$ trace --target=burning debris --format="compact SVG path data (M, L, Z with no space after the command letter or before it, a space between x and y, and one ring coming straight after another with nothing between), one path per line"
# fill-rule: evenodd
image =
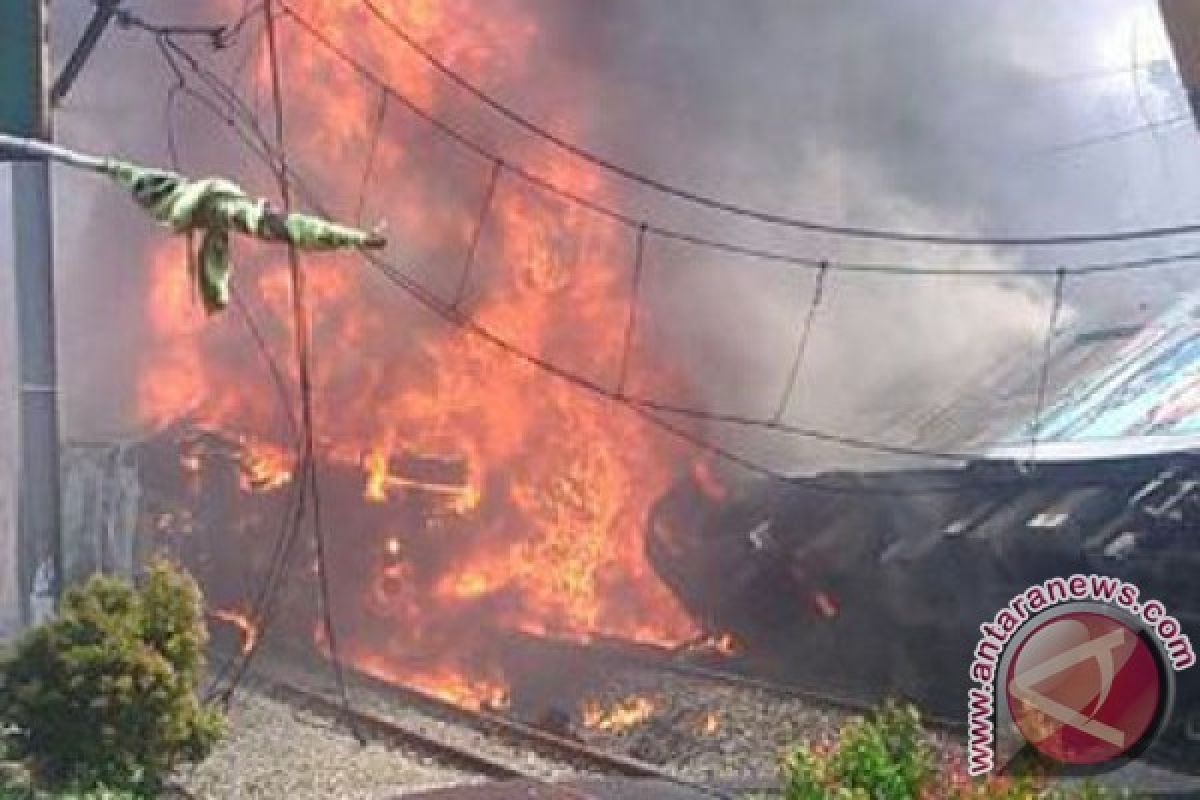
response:
M508 683L495 659L492 632L521 631L581 639L603 634L670 644L693 637L696 626L646 561L643 543L649 508L682 465L682 451L635 416L614 409L505 355L484 341L397 315L399 298L382 295L351 256L334 254L305 264L314 308L316 457L329 532L333 603L345 656L363 669L474 705L505 705ZM195 304L175 247L152 251L152 286L144 308L153 334L140 371L138 401L142 420L161 429L203 432L177 441L178 502L163 501L161 519L182 519L185 512L212 537L184 548L223 607L243 607L261 580L292 482L293 447L262 361L247 356L244 332L231 314L209 321ZM614 375L622 357L621 326L628 313L631 240L611 221L502 181L495 191L463 305L478 323L547 357ZM390 238L431 257L467 245L478 206L474 172L442 169L422 131L387 117L374 152L369 212L390 220ZM327 51L297 38L288 55L289 86L312 119L295 129L294 156L334 198L359 190L359 173L344 168L347 158L361 155L376 96ZM455 55L453 65L476 77L520 76L523 44L537 32L531 21L495 15L484 27L454 25L459 3L395 7L402 23ZM305 1L296 5L336 42L370 54L381 73L431 105L447 90L414 65L379 24L366 24L359 6ZM287 354L289 301L286 265L277 252L246 241L239 276L249 312L261 318L270 350ZM585 194L605 194L601 179L547 146L528 142L521 156L542 164L557 184ZM313 610L304 575L295 574L285 624L302 630ZM268 73L261 63L247 78L265 89ZM683 390L666 370L656 370L669 391ZM352 350L352 361L322 354ZM302 35L283 24L286 37Z
M701 735L708 736L715 735L721 728L721 719L719 714L715 712L709 711L703 713L698 716L698 722L696 728Z
M599 700L591 699L584 702L582 706L582 722L585 727L613 733L623 733L642 724L654 714L659 704L647 696L633 695L607 706Z
M241 640L240 650L243 655L252 651L257 644L259 632L257 627L246 613L225 609L217 609L208 613L212 618L230 624L238 630Z

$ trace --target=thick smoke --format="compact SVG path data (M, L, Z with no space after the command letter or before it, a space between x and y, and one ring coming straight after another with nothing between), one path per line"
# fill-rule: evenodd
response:
M958 0L758 0L736 3L725 0L506 0L487 12L515 11L538 20L523 74L487 80L513 106L626 165L710 195L834 223L1003 234L1142 227L1191 220L1200 163L1190 122L1095 144L1082 142L1187 112L1170 73L1152 65L1166 53L1153 0ZM941 418L991 419L1011 385L1025 383L1038 367L1049 310L1049 282L1018 279L900 279L830 275L787 418L802 424L897 442L948 441ZM647 371L651 352L683 374L686 396L663 399L762 417L775 414L814 285L814 274L651 239L648 243L632 388L652 391L664 384ZM93 176L56 171L60 348L64 386L63 431L72 440L136 436L134 387L142 352L155 346L145 312L149 250L168 238L108 185ZM111 30L56 119L59 139L83 149L167 163L163 100L171 79L150 38L134 31ZM884 246L785 232L694 209L613 180L608 198L633 214L715 238L839 259L978 268L1036 266L1164 252L1175 245L1004 250ZM1099 326L1149 314L1181 286L1181 269L1070 284L1062 328ZM256 190L271 191L267 174L213 119L185 100L177 109L180 155L188 172L228 174ZM783 469L809 470L865 461L862 456L798 440L714 429L738 448ZM513 154L528 152L524 138L464 99L440 109ZM154 21L213 22L234 3L146 2L126 5ZM71 49L89 12L88 4L54 3L56 62ZM11 402L0 403L0 484L13 461ZM440 161L448 206L478 189L452 185L462 166ZM1 292L8 288L7 231L0 231ZM293 109L294 127L303 131L316 109ZM0 348L0 375L13 374L10 347ZM239 51L218 55L235 75ZM352 361L345 370L347 384L362 380ZM353 197L337 197L338 212L350 211ZM11 504L0 493L0 528ZM237 325L232 314L207 324Z
M1193 128L1188 120L1105 142L1107 135L1188 114L1170 67L1156 2L886 2L799 3L768 1L748 4L693 2L683 18L665 2L626 3L615 9L550 3L557 24L544 39L571 76L584 75L587 102L597 110L589 136L594 147L648 172L720 197L832 222L900 229L952 230L994 235L1146 227L1190 218L1194 197L1183 176L1197 168ZM895 441L918 436L918 422L968 389L1027 381L1039 365L1049 314L1050 281L861 278L832 276L792 408L795 421ZM782 270L745 259L667 248L656 282L666 311L659 316L707 401L718 409L768 414L775 408L811 287L811 276L789 277ZM645 200L651 212L715 235L839 258L962 267L1045 266L1188 249L1188 243L990 250L870 245L811 236L777 236L752 225ZM1077 330L1137 319L1169 302L1182 284L1182 268L1071 283L1058 327ZM825 464L848 455L777 440L753 442L782 465ZM538 97L510 98L551 119L554 106L571 101L571 81L530 82ZM992 417L999 409L977 408L963 412Z
M1154 65L1166 53L1153 0L966 2L851 0L837 3L758 0L754 3L633 1L615 4L513 0L539 20L526 75L504 99L554 127L569 106L582 128L569 132L588 146L646 172L713 195L818 219L856 224L996 233L1147 226L1187 219L1197 197L1188 176L1200 170L1190 123L1082 147L1061 146L1186 112L1172 77ZM1048 314L1048 282L850 278L831 275L791 414L797 422L900 441L916 433L912 420L1015 359L1034 370ZM812 274L650 241L640 339L644 347L666 348L694 386L689 401L760 415L774 412L812 284ZM63 430L72 438L97 438L130 432L131 382L146 335L137 312L145 279L141 241L162 235L97 179L57 172L61 347L66 393ZM170 80L149 38L116 29L108 34L56 121L61 140L81 147L165 162L162 96ZM1168 249L1170 245L1007 251L872 246L774 231L665 200L618 183L614 191L622 205L666 223L748 243L840 258L991 267L1119 257ZM1070 287L1069 304L1089 319L1120 320L1161 303L1177 285L1179 269ZM187 167L219 169L266 187L262 173L210 119L184 103L179 114ZM835 453L775 438L743 442L782 466L826 463ZM215 9L177 2L130 4L149 18L185 21L212 20ZM71 48L88 9L54 5L56 62Z

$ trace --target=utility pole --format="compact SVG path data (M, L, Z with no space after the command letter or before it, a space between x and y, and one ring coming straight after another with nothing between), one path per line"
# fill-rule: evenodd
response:
M60 452L54 290L51 182L50 165L44 160L15 160L12 165L12 202L17 351L18 436L17 493L17 579L21 619L24 624L35 623L49 612L62 584L63 572L60 511ZM47 8L45 0L9 0L0 19L0 49L6 52L4 66L11 85L2 87L9 100L0 111L2 129L26 134L49 142L52 137L47 81Z

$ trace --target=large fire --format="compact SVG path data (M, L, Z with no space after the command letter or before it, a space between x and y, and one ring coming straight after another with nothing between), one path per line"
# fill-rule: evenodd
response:
M695 635L694 625L646 564L642 541L648 511L686 455L636 417L547 375L482 341L438 324L372 275L351 255L307 257L314 336L314 393L319 461L362 470L357 503L398 512L381 530L355 531L356 512L341 508L327 519L333 556L372 540L368 570L336 597L347 656L365 669L467 702L501 703L505 680L480 659L476 639L482 627L579 638L602 634L676 643ZM498 184L464 309L483 325L523 347L592 376L616 381L629 302L632 239L623 227L522 187L511 178ZM454 285L475 223L489 164L473 173L442 168L423 128L386 124L371 150L378 94L283 18L282 24L293 158L322 189L352 208L370 150L370 210L388 220L395 258L440 252L438 286ZM139 410L145 423L159 427L182 419L241 441L242 492L277 492L292 480L289 442L275 389L238 316L231 312L207 321L190 294L181 244L172 241L155 251L147 313L154 340L140 375ZM489 88L513 86L525 79L523 54L539 28L504 5L454 0L390 0L383 9L471 79ZM430 109L448 102L452 89L419 62L355 0L291 0L292 6L406 94ZM278 251L239 242L237 281L293 385L287 271ZM598 176L544 143L522 140L505 150L563 186L595 197L608 193ZM573 105L555 124L582 127L587 110ZM467 180L455 190L475 194L470 202L452 202L445 184ZM252 80L268 86L262 45ZM267 539L276 529L266 523L257 534ZM223 0L233 16L241 4Z

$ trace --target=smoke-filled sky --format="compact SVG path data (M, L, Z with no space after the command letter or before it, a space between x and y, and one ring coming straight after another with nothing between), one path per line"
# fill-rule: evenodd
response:
M799 216L858 225L1003 234L1146 227L1194 220L1200 201L1200 148L1173 70L1154 0L838 0L619 0L508 0L500 5L538 19L529 60L518 80L499 81L504 100L554 128L570 118L572 138L629 166L701 192ZM981 375L1033 368L1047 321L1048 285L1023 281L846 279L831 277L794 411L806 424L903 440L919 413L978 383ZM647 249L646 297L653 310L644 335L670 350L710 406L766 415L774 411L812 276L654 242ZM138 239L158 235L103 181L58 170L56 180L60 341L66 435L86 439L128 432L134 355L145 339L136 310L145 268ZM165 68L146 36L111 29L56 121L60 140L88 149L163 162ZM1047 265L1188 249L1186 243L1010 251L864 245L808 235L787 235L629 190L619 193L623 206L710 236L822 255L944 265ZM1069 318L1118 322L1160 306L1188 284L1181 268L1069 286ZM206 117L184 110L184 160L262 184L262 173ZM59 64L77 37L91 4L62 0L53 5L55 62ZM150 20L220 21L203 3L175 0L127 4ZM781 463L803 460L794 442L749 442ZM8 326L0 372L13 375ZM1159 129L1110 138L1157 120L1174 120ZM7 230L0 230L0 260L9 265Z

